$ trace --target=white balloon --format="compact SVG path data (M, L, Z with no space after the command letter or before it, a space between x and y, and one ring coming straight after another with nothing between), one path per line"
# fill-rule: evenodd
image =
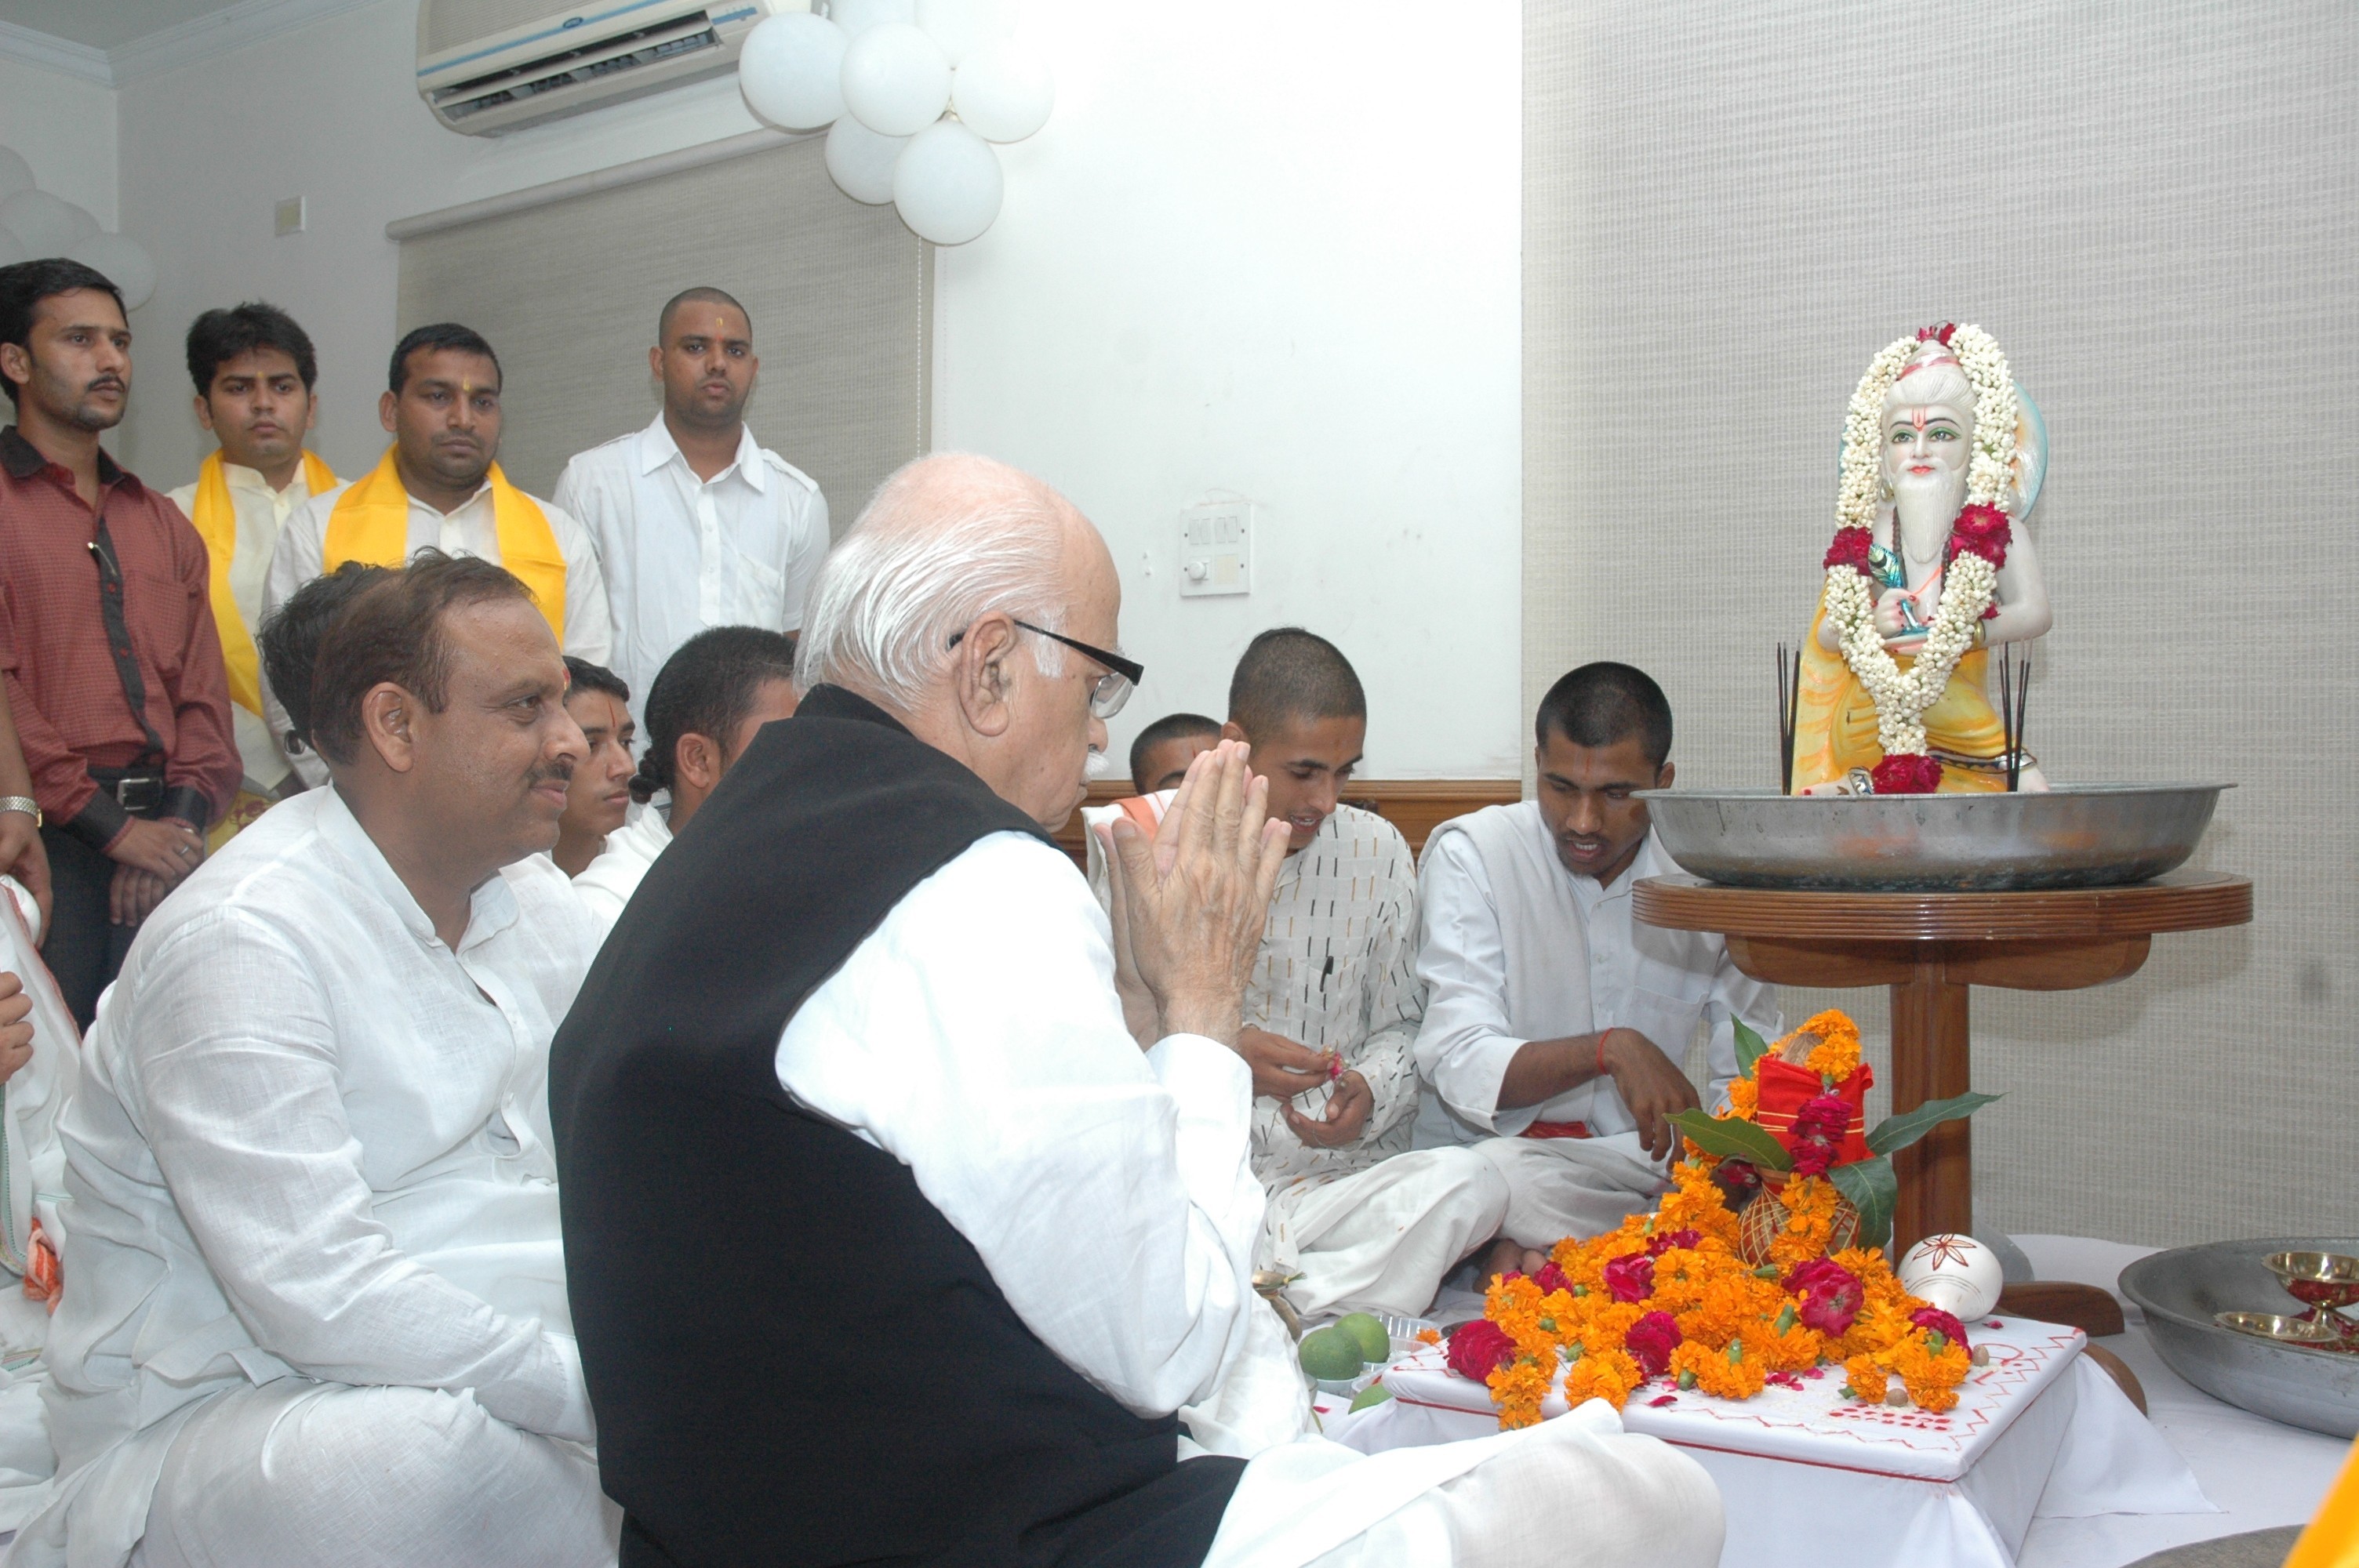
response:
M18 154L5 146L0 146L0 201L21 191L36 189L37 182L29 164Z
M894 168L893 197L901 219L920 237L940 245L962 244L983 233L998 215L1004 193L1004 177L995 153L987 143L960 123L944 120L913 135Z
M916 0L830 0L828 10L830 16L843 30L848 38L855 38L875 26L894 22L910 24L915 22Z
M2004 1282L2004 1270L1995 1252L1968 1235L1944 1234L1926 1238L1908 1249L1895 1271L1897 1281L1906 1291L1968 1323L1986 1316L1996 1305Z
M1030 53L1009 42L986 45L963 59L953 78L951 105L961 120L979 135L990 142L1006 143L1023 140L1037 132L1049 117L1054 103L1054 83L1045 65Z
M894 200L894 169L899 156L911 138L882 135L870 129L855 116L848 114L838 119L828 133L824 152L825 167L839 188L856 200L872 205L883 205Z
M158 281L157 265L143 247L122 234L101 232L78 239L66 252L68 256L105 275L122 294L126 310L138 308L153 296Z
M872 27L853 39L843 59L842 76L843 104L870 129L886 135L911 135L939 119L949 101L951 71L940 46L912 23L888 22Z
M739 59L740 92L754 113L765 120L790 129L806 130L826 125L842 115L842 69L848 40L837 24L809 12L776 14L758 24L745 38Z
M32 254L10 229L0 225L0 266L11 265L20 262L34 259Z
M19 191L0 201L0 224L12 230L34 257L60 256L81 233L74 215L79 210L53 195L36 189Z
M991 42L997 33L984 0L916 0L915 22L934 39L954 69L969 54Z
M67 202L68 214L71 225L70 243L102 232L102 226L94 216L77 205Z

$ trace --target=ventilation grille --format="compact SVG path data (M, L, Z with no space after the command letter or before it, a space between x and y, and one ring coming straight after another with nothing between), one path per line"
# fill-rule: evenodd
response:
M594 44L542 57L524 65L435 90L431 100L445 118L453 122L538 97L723 47L723 39L703 10L670 21L600 40Z

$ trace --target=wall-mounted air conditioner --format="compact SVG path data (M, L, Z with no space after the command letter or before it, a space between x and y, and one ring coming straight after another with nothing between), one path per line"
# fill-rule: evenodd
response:
M440 120L454 131L492 135L734 70L745 35L773 12L810 9L810 0L591 0L562 10L549 0L420 0L418 27L417 90Z

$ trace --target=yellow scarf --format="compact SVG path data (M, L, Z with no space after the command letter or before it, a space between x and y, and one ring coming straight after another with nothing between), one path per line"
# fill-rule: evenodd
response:
M211 600L234 703L258 716L262 713L257 649L233 596L229 578L237 539L236 518L219 449L203 460L193 502L192 524L206 545L209 556ZM324 461L308 450L303 453L303 471L310 492L316 496L335 486L338 479Z
M408 559L409 500L397 473L394 449L389 448L377 466L343 492L332 511L324 543L323 571L332 573L346 560L398 568ZM525 583L562 647L566 598L566 564L548 519L533 500L510 483L495 463L489 470L499 564Z

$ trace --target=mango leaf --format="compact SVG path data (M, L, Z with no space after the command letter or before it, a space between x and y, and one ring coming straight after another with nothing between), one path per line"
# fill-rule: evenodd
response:
M1866 1136L1865 1142L1873 1152L1885 1156L1915 1143L1938 1124L1967 1117L2002 1096L1970 1092L1946 1099L1927 1101L1909 1111L1888 1117Z
M1828 1176L1837 1189L1860 1213L1860 1230L1855 1246L1882 1248L1888 1245L1897 1190L1897 1177L1889 1160L1880 1155L1830 1168Z
M1736 1061L1740 1076L1750 1076L1756 1064L1769 1050L1769 1043L1741 1018L1733 1018Z
M1783 1171L1792 1168L1791 1155L1772 1133L1752 1122L1739 1119L1715 1119L1699 1108L1675 1113L1668 1119L1707 1153L1725 1158L1732 1157L1750 1162L1758 1168Z

